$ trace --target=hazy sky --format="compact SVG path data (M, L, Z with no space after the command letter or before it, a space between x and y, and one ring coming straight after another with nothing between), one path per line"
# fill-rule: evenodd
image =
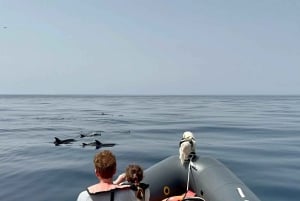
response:
M208 94L300 94L300 1L296 0L170 0L151 0L147 1L135 0L25 0L0 0L0 94L149 94L180 94L184 95L191 94L197 95Z

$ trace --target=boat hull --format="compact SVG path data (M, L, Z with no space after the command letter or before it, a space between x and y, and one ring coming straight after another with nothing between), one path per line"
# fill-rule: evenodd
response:
M207 201L222 201L226 200L235 201L260 201L258 197L234 174L218 160L210 157L202 157L194 156L189 166L188 162L182 166L178 156L174 155L167 158L161 161L149 168L145 170L144 182L150 184L150 190L151 192L150 201L155 201L162 200L168 197L181 194L186 192L188 183L188 189L194 191L198 196L202 197Z

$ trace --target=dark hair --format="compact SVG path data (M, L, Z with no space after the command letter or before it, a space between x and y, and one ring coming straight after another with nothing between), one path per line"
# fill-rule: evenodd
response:
M144 193L145 195L144 189L139 186L140 181L143 179L143 170L139 165L131 164L132 165L128 165L128 167L126 169L126 175L127 181L135 185L137 189L136 192L136 197L140 199L144 200Z
M139 199L144 200L145 198L145 193L144 189L138 186L137 185L136 197Z
M116 159L112 152L108 150L105 150L95 155L94 160L94 164L96 171L103 179L112 178L116 171Z
M131 164L132 165L128 165L128 167L126 169L126 177L128 182L135 183L139 183L143 178L143 170L139 165Z

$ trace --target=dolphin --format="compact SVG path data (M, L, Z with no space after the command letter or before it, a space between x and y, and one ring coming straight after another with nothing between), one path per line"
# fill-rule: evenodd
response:
M100 131L98 132L93 132L89 134L80 134L80 138L89 137L97 136L101 136L101 132L102 132L104 131Z
M55 138L54 144L57 146L61 144L69 144L75 141L74 139L68 139L62 140L56 137Z
M96 140L94 141L96 142L86 143L82 143L82 145L83 147L88 146L95 146L97 150L98 149L102 147L111 147L117 145L114 143L101 143L100 141Z

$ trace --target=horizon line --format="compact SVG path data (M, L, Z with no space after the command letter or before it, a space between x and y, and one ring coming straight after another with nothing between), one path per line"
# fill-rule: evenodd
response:
M37 93L33 93L7 94L1 94L0 92L0 96L300 96L300 94L87 94L81 93L83 94L64 93L60 93L56 94L52 93L47 94Z

